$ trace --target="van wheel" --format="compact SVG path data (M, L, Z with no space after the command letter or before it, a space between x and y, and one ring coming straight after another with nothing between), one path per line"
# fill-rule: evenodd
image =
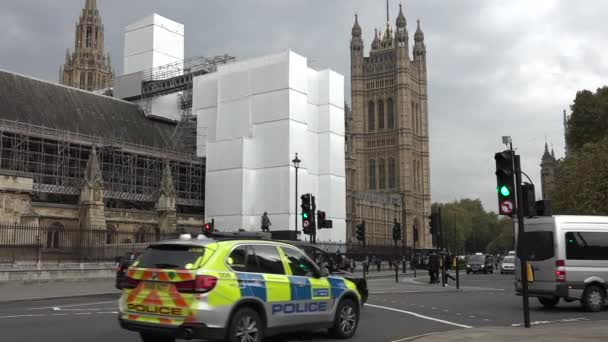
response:
M582 297L581 302L583 307L586 311L593 312L598 312L604 309L604 305L605 297L605 293L603 289L595 285L589 285L585 290Z
M263 324L262 320L257 312L250 308L247 307L240 309L236 312L231 320L226 341L235 342L245 341L252 342L262 342L263 338Z
M555 296L551 297L538 297L539 302L541 303L544 308L554 308L558 303L560 299L559 297Z
M140 332L140 335L142 342L174 342L175 338L169 335L163 334Z
M335 338L340 339L347 339L353 336L357 328L359 320L359 307L357 303L351 299L343 299L339 304L336 311L333 327L330 330L330 335Z

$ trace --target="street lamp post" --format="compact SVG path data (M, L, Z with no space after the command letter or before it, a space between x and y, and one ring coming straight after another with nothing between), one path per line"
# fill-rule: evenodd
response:
M297 209L298 205L298 171L301 160L298 157L298 153L295 153L295 157L292 161L295 168L295 217L294 222L295 220L295 226L294 224L296 235L296 239L297 237L298 230L297 225L297 221L298 213Z

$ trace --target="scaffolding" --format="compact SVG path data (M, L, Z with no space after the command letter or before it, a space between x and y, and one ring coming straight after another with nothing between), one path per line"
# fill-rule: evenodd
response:
M227 55L223 55L210 58L200 56L146 70L142 72L142 98L158 96L184 90L192 89L193 78L197 76L215 72L217 69L217 65L232 62L237 58Z
M161 148L134 144L123 141L119 138L109 139L14 121L0 119L0 169L27 175L33 178L35 194L79 195L86 165L92 146L96 147L102 171L106 199L134 202L153 203L157 202L165 162L169 163L177 195L176 204L182 207L190 207L189 211L202 211L204 204L205 160L196 157L193 150L189 153L180 152L172 148Z

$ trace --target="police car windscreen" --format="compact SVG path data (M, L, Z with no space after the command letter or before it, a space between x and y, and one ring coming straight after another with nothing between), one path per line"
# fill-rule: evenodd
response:
M187 269L186 265L195 263L199 257L203 256L204 247L196 246L174 245L155 245L147 248L142 254L139 259L138 267L147 268L180 269Z

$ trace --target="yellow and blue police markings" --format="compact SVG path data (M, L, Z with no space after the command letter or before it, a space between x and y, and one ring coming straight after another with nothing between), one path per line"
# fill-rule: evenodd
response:
M357 290L355 285L349 286L350 282L341 277L314 278L301 276L293 276L240 272L234 272L239 285L240 297L251 297L256 298L263 302L270 303L274 303L271 307L272 315L283 314L290 314L316 312L324 312L330 309L330 301L337 299L346 291L349 289L358 294Z

